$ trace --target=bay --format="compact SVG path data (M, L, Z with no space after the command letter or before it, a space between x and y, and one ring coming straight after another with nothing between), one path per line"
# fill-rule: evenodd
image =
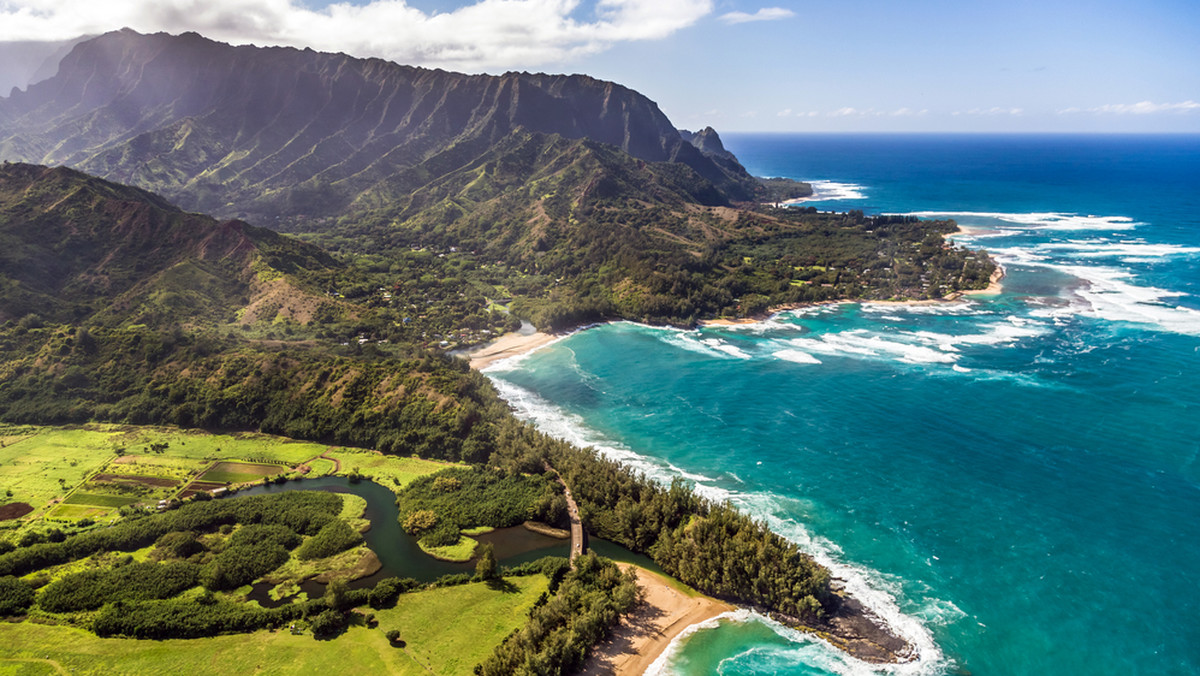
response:
M497 364L487 372L519 414L556 436L596 448L664 480L681 475L708 497L730 501L776 528L846 580L848 588L920 647L920 660L888 671L917 674L1200 674L1200 544L1196 540L1200 498L1200 138L1192 136L1049 136L729 135L725 143L754 174L814 181L817 208L956 218L966 229L955 241L991 252L1007 269L1003 294L932 306L845 303L808 308L752 325L685 330L616 323L588 329L523 358ZM743 612L687 635L656 668L663 674L845 674L876 672L813 639Z

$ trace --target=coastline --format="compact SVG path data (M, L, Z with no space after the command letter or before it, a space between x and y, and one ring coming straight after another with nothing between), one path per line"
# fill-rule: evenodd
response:
M998 263L996 263L996 268L990 277L989 284L985 289L977 290L969 290L960 292L960 295L967 296L976 296L997 295L1003 292L1003 285L1002 281L1006 275L1004 268Z
M481 370L497 361L524 354L549 344L560 338L561 336L538 331L533 333L511 332L466 353L471 368Z
M674 586L663 576L630 564L619 564L622 568L635 571L643 597L632 613L624 618L609 637L595 647L580 673L586 676L598 676L602 674L615 674L619 676L642 676L684 630L737 609L731 605L703 595L688 596Z
M670 585L666 578L629 564L618 564L635 571L645 598L630 615L624 618L610 636L594 648L580 673L589 675L610 674L630 676L643 674L659 660L679 635L691 628L743 608L702 595L688 597ZM843 585L834 584L836 602L831 612L823 618L804 620L753 606L748 607L791 629L814 636L854 658L870 664L906 664L920 659L920 649L862 601L847 593ZM998 295L1003 289L1004 268L997 263L986 288L953 292L941 298L922 300L887 300L843 299L772 306L765 313L748 318L699 320L695 327L747 325L766 321L782 313L807 308L847 303L882 304L902 306L933 306L961 301L966 297ZM471 367L481 370L498 361L531 352L573 333L600 324L594 323L559 334L512 332L467 354Z
M958 291L953 292L942 298L921 300L873 300L848 298L810 303L796 303L770 307L764 314L743 318L725 318L702 320L697 321L697 327L716 326L735 326L758 323L769 320L779 314L790 311L812 307L850 303L905 306L933 306L961 300L965 297L1000 295L1003 291L1003 280L1007 273L1000 264L994 262L996 267L989 279L989 284L986 288Z

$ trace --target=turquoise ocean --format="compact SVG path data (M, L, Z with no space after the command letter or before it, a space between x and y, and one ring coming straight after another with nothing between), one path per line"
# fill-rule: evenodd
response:
M956 241L989 251L1007 270L1002 294L937 305L831 304L785 313L755 324L692 331L616 322L583 330L528 355L494 365L487 373L519 414L555 436L595 448L663 480L682 476L706 496L731 502L769 524L830 568L871 609L919 648L913 663L878 669L756 615L741 611L688 631L650 671L663 674L969 674L983 675L1200 674L1200 216L1200 136L730 135L725 143L753 174L813 181L818 193L807 207L954 218L966 229Z

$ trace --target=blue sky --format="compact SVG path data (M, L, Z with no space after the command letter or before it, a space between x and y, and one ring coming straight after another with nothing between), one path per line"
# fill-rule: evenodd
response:
M143 31L195 31L226 42L294 45L473 72L516 70L585 73L625 84L656 100L678 127L712 126L724 131L959 131L1200 132L1200 2L1175 0L1059 0L992 2L925 0L806 0L801 2L733 0L365 0L331 3L314 0L125 0L117 4L80 0L0 0L0 40L60 39L127 26Z

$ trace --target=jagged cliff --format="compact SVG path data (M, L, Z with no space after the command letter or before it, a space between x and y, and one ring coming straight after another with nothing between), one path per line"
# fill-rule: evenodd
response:
M195 35L144 35L124 29L78 44L62 62L56 76L0 101L0 159L68 165L105 178L154 190L187 208L269 222L276 218L337 214L367 195L410 193L482 157L510 134L545 134L609 144L644 162L680 164L716 190L696 191L715 203L753 199L760 188L739 164L685 142L654 102L629 88L583 76L508 73L498 76L462 74L290 48L233 47Z

